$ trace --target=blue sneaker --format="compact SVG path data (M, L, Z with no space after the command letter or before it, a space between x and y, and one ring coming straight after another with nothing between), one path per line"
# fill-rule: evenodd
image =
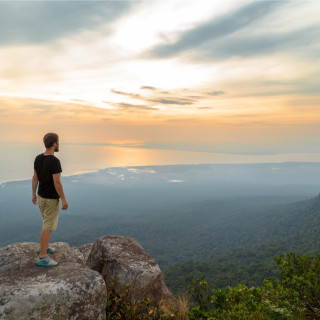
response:
M50 247L48 247L47 252L48 253L53 254L55 251L55 249ZM40 247L37 251L38 254L40 254Z
M36 259L36 264L39 266L45 266L47 267L56 266L58 263L49 257L47 256L43 257L42 260L39 256L37 260Z

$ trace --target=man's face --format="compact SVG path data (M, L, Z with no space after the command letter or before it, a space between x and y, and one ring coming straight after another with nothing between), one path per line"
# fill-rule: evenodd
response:
M55 142L55 147L54 152L59 152L59 140L56 144Z

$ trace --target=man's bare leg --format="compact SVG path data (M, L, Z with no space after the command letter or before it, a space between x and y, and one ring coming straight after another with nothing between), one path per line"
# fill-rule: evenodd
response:
M51 230L44 230L43 228L41 233L40 240L40 258L42 258L46 256L47 255L47 251L49 243L51 232Z

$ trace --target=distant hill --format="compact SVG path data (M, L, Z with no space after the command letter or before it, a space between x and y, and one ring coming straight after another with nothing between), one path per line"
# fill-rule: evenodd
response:
M273 212L263 217L260 224L257 224L256 232L253 236L253 239L269 238L268 235L272 235L274 239L250 248L241 247L225 253L210 256L194 261L187 261L165 268L165 277L167 285L175 292L184 292L194 277L206 279L210 286L214 288L220 288L228 286L232 286L243 283L249 286L260 286L264 279L272 276L277 277L278 275L276 264L273 260L274 257L284 253L293 251L302 254L313 254L320 249L320 194L318 196L309 200L281 206L275 207Z

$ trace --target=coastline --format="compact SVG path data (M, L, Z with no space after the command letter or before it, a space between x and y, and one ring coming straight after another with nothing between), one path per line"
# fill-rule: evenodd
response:
M65 177L94 172L108 168L136 167L153 166L207 164L241 164L284 163L288 162L305 163L320 163L320 153L263 154L247 154L221 153L190 151L128 147L71 145L66 145L56 156L61 160L63 171L61 176ZM33 163L35 155L41 153L42 148L39 144L7 143L8 144L0 143L3 155L0 160L0 184L15 181L31 180L33 173Z
M145 168L155 168L159 167L163 168L176 167L186 167L209 166L213 166L227 168L225 167L234 168L243 168L263 166L268 166L272 171L276 171L280 169L276 166L311 166L313 165L319 167L320 171L320 161L282 161L280 162L274 161L272 162L257 162L237 163L233 162L229 163L186 163L164 164L139 165L117 166L109 166L101 168L93 169L76 170L73 172L69 172L61 175L62 179L67 178L74 178L85 175L89 175L100 171L113 170L119 170L128 169L128 171L136 171L132 169L140 169L140 173L142 172L146 172ZM19 179L9 179L0 181L0 188L8 184L15 183L31 182L32 178L23 178Z

